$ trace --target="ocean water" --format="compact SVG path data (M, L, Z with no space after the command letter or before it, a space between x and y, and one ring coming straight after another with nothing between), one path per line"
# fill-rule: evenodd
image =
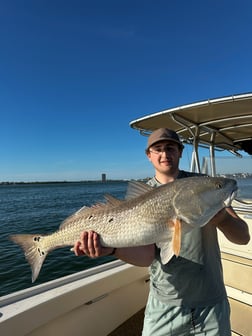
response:
M249 178L241 178L237 179L238 189L237 198L241 198L248 199L252 200L252 177L247 177Z
M73 252L69 251L69 247L55 250L48 255L43 265L38 278L34 284L31 283L31 272L30 267L24 257L22 250L8 239L8 235L20 233L34 233L47 234L55 231L64 219L84 205L89 206L98 202L104 201L103 195L108 193L118 198L123 198L127 188L127 182L112 182L102 183L98 182L63 183L47 184L30 184L0 185L0 296L4 295L36 285L104 263L115 259L112 257L106 257L95 259L91 259L87 257L76 257Z
M30 287L104 263L115 259L112 257L106 257L95 259L91 259L87 257L76 257L73 252L70 252L68 247L55 250L48 255L45 261L38 278L34 284L31 283L31 272L30 267L24 257L23 253L19 247L8 239L8 235L20 233L34 233L47 234L55 231L66 217L80 208L84 205L89 206L95 203L103 201L103 195L108 193L118 198L124 198L127 187L127 182L119 182L113 181L104 183L98 182L65 183L39 184L0 185L0 296L6 295L16 291ZM239 188L238 197L252 199L252 178L246 178L237 180Z

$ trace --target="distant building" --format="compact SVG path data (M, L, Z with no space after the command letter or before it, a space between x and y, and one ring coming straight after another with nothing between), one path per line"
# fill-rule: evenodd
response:
M106 174L104 173L102 173L101 178L102 178L102 182L106 182Z

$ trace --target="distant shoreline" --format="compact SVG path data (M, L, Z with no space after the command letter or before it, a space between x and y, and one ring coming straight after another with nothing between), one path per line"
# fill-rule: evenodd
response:
M18 181L17 182L11 181L13 182L8 181L4 182L0 182L0 186L3 185L16 185L35 184L66 184L81 183L85 184L86 183L104 183L102 184L111 183L117 183L133 181L142 181L144 182L148 180L150 178L147 178L143 179L121 179L115 180L107 179L106 181L98 180L93 180L67 181L31 181L26 182Z
M24 182L20 181L16 182L0 182L0 185L8 185L33 184L56 184L81 183L100 183L115 182L119 182L128 181L126 180L108 180L104 181L98 180L81 180L79 181L36 181Z
M137 179L106 179L105 181L99 180L83 180L69 181L65 180L61 181L26 181L28 182L20 181L6 181L0 182L0 186L3 185L14 185L35 184L61 184L86 183L102 183L106 184L107 183L116 183L134 181L146 182L152 177L145 177L147 178ZM248 178L252 178L252 174L248 173L237 173L235 174L217 174L217 176L220 176L228 178L238 178L243 179Z

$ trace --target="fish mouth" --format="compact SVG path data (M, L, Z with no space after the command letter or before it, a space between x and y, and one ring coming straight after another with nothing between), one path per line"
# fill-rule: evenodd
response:
M235 197L237 193L238 188L235 188L230 194L226 200L224 202L224 206L226 207L230 207L231 204Z

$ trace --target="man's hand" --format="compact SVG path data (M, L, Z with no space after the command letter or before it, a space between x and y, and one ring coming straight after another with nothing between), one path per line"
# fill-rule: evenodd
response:
M212 221L210 221L212 225L214 225L218 227L220 225L224 222L228 220L229 218L228 211L227 213L226 208L224 208L218 212L211 220Z
M91 231L85 231L81 233L80 238L74 245L73 250L76 256L86 255L92 258L110 255L114 250L114 248L108 247L103 247L100 243L99 235L95 232ZM119 259L126 262L136 266L149 267L155 257L155 244L150 245L133 247L117 248L116 251L115 256Z
M107 247L103 247L100 243L99 235L95 232L91 231L85 231L81 233L80 238L75 244L73 250L76 256L86 255L92 258L100 257L102 256L106 256L112 253L113 252L113 248Z

